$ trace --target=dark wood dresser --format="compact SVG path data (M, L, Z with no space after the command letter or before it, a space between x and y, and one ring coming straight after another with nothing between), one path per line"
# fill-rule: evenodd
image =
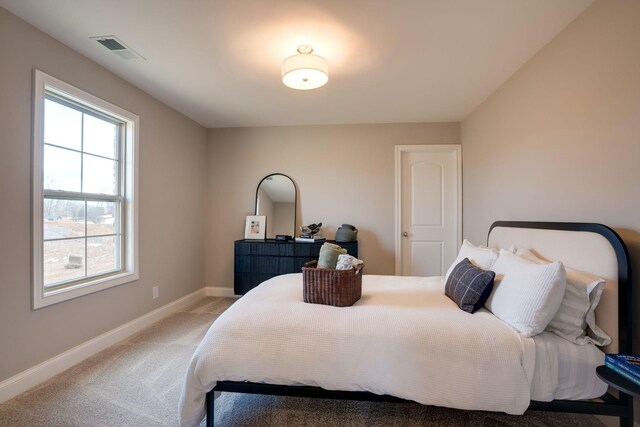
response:
M293 241L284 242L269 239L265 240L241 240L235 241L234 256L234 291L236 295L242 295L266 280L276 276L284 274L301 272L304 264L311 260L317 260L321 246L325 242L311 243L297 243ZM358 257L358 242L343 242L327 241L337 244L346 249L350 255Z

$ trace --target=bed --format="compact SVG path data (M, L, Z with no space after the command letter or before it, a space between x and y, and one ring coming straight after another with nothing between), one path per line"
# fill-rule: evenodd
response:
M216 320L194 354L186 376L180 403L181 425L198 425L206 411L207 425L213 426L215 393L231 392L398 402L403 401L463 409L497 411L520 415L528 409L586 413L619 416L622 425L630 425L632 418L632 400L625 395L615 398L595 375L595 366L603 363L604 353L593 345L577 346L550 332L544 332L531 338L524 337L484 308L469 316L443 294L443 279L438 277L363 276L363 298L349 309L302 303L301 274L277 276L247 294ZM568 266L606 278L606 284L596 314L599 325L613 338L603 352L631 352L631 301L630 272L626 247L614 231L599 224L571 223L497 222L490 227L488 246L499 248L520 247L533 249L551 260L560 260Z

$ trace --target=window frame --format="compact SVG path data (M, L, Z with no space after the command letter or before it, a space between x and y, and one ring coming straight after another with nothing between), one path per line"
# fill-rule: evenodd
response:
M138 192L138 144L139 120L138 116L36 69L34 75L33 129L32 154L32 306L36 309L134 281L139 280L138 245L138 213L136 196ZM120 134L121 141L119 151L119 180L121 203L120 236L123 255L120 262L120 270L109 273L85 277L69 284L62 284L47 290L44 284L44 197L56 197L54 190L44 191L44 105L47 93L79 107L108 117L122 123ZM86 193L77 192L76 196L88 198ZM73 193L61 191L59 197Z

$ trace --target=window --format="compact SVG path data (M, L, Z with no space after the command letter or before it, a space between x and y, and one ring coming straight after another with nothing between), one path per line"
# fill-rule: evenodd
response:
M34 309L132 281L137 279L136 208L136 153L138 117L132 114L41 72L36 69L34 95L33 190L33 299Z

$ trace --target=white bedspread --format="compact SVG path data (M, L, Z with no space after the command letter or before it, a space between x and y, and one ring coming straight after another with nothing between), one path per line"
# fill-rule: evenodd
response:
M522 336L484 309L472 315L460 310L443 292L442 278L395 277L364 275L363 280L363 296L353 307L343 308L303 303L301 274L291 274L273 278L249 292L216 320L196 350L187 371L180 401L180 424L186 426L197 426L205 414L205 395L220 380L261 382L273 384L318 386L327 389L371 392L392 395L425 404L463 409L498 411L522 415L529 405L531 380L535 363L534 340Z

